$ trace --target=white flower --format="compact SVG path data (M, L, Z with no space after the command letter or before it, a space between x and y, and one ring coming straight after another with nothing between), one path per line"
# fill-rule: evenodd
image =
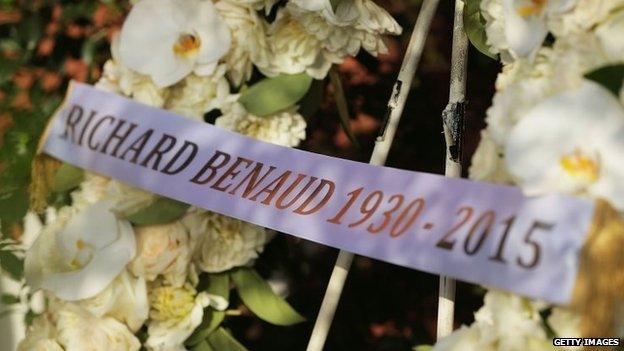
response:
M620 0L576 0L576 6L569 11L558 16L553 17L549 19L549 28L554 35L558 38L567 36L574 33L587 32L606 19L610 14L619 9L624 5L624 1Z
M270 65L267 67L258 67L262 73L268 76L273 76L280 73L293 74L304 72L316 79L324 79L332 65L332 64L341 62L343 58L340 54L334 53L324 48L322 41L306 31L304 27L284 10L280 10L275 21L271 25L268 39L271 50Z
M83 208L91 205L103 199L107 195L110 178L105 177L97 174L85 171L85 176L79 188L71 193L72 201L72 206L78 208Z
M500 53L503 62L508 62L515 58L532 57L539 48L549 32L548 21L559 16L573 8L577 0L486 0L481 3L481 10L486 22L487 44L491 47L492 53Z
M230 46L230 31L218 15L211 1L201 0L141 0L132 8L123 26L120 36L120 61L126 66L140 73L150 76L158 87L167 87L179 81L192 72L201 75L209 75L214 71L220 58L226 54Z
M281 0L221 0L234 4L241 6L249 6L256 10L260 10L264 8L264 12L267 16L275 4Z
M198 76L194 74L189 75L181 82L172 87L169 99L165 105L165 108L174 112L195 120L202 121L205 113L215 109L219 109L225 104L230 103L238 96L230 94L230 85L225 77L226 65L219 65L213 74L208 76Z
M265 245L271 238L271 234L261 227L243 221L217 214L198 210L186 216L183 221L189 228L192 238L198 242L194 257L194 261L201 270L207 272L222 272L232 268L245 265L256 259L263 250Z
M135 227L137 246L137 254L133 261L130 263L129 268L135 275L142 277L149 281L155 280L159 275L163 276L165 281L170 284L176 286L182 286L186 280L191 259L192 251L187 230L179 221L167 224Z
M514 350L521 351L531 349L527 347L527 343L532 339L546 339L546 335L542 327L538 306L527 299L512 294L493 290L491 290L486 293L484 300L484 306L475 313L476 326L481 330L482 339L498 345L498 350Z
M362 47L374 56L386 53L387 49L381 36L385 34L399 35L402 30L396 21L383 9L370 0L343 0L338 2L335 13L330 0L291 0L287 5L288 12L300 23L304 30L313 35L322 42L325 48L332 52L336 53L341 57L348 55L355 56Z
M172 351L185 350L183 343L194 331L202 321L204 308L210 305L222 310L228 306L224 298L209 295L204 292L198 293L189 284L182 287L160 286L150 290L150 304L152 308L148 328L148 338L145 343L148 350L159 351Z
M150 77L133 71L124 66L120 63L119 44L119 35L114 35L111 46L112 59L107 61L104 65L102 77L95 85L96 87L113 93L122 94L132 98L142 103L157 107L162 107L168 95L168 90L156 86Z
M100 318L93 315L85 309L71 303L66 303L61 305L55 313L56 317L57 339L59 343L63 346L65 351L82 351L86 350L97 351L138 351L141 345L139 341L128 329L125 325L113 318L109 317Z
M553 330L558 337L571 338L577 338L582 336L580 332L580 326L581 320L580 316L566 309L555 307L552 311L550 315L547 320L548 324Z
M254 64L259 67L269 67L270 52L269 45L267 41L267 29L268 25L264 19L260 16L252 4L246 5L226 0L216 2L215 6L224 21L230 29L232 34L232 47L224 59L228 69L228 76L232 82L232 84L237 86L248 80L251 76Z
M624 60L624 11L621 10L610 17L608 21L596 28L596 34L602 46L604 51L609 58L615 61L620 61Z
M520 186L529 194L542 194L557 191L604 198L612 202L618 209L624 209L624 186L622 182L624 175L624 166L621 161L624 157L624 110L617 99L608 91L595 83L587 81L580 87L558 94L536 106L523 117L513 129L506 147L506 159L507 167L511 174L517 178Z
M52 320L52 317L50 313L44 313L33 321L33 325L29 327L25 337L18 345L17 351L63 351L63 349L56 340L56 335L55 326Z
M510 182L511 180L506 170L503 155L503 149L493 141L487 130L483 130L481 133L481 140L472 158L471 165L469 169L470 178L476 180L503 183Z
M138 331L148 318L149 310L149 305L147 295L147 288L145 279L132 276L128 271L124 271L103 291L91 298L75 302L88 310L97 317L112 317L126 324L130 330L134 332Z
M305 134L306 123L302 116L296 112L296 107L290 108L272 115L263 117L258 117L248 113L241 104L235 104L225 111L224 115L216 119L215 124L216 126L243 134L260 140L284 146L293 147L298 146L301 141L305 139Z
M125 266L135 255L136 245L132 227L129 222L117 219L111 211L112 204L108 201L101 201L82 210L66 207L61 210L56 221L45 227L33 245L26 253L25 266L25 276L29 285L35 289L43 289L49 291L59 298L65 300L78 300L94 296L106 288L123 270Z

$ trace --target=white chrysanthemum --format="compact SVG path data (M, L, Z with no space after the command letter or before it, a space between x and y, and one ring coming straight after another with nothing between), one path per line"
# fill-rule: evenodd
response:
M576 0L576 6L570 10L558 16L549 19L548 25L551 32L558 38L567 36L571 34L576 34L589 31L597 25L606 20L609 15L617 9L620 9L624 4L624 0Z
M226 110L224 115L216 119L215 125L220 127L226 129L264 141L284 146L293 147L298 146L301 141L305 139L306 133L305 134L306 123L303 117L297 112L295 107L279 112L269 116L260 117L250 114L239 104L235 104Z
M550 315L547 320L548 324L553 330L558 337L571 338L577 338L582 336L580 331L581 317L574 313L569 310L557 307L554 307Z
M524 190L531 195L550 193L558 191L607 199L620 209L624 209L624 187L621 181L624 177L624 166L621 161L624 157L624 109L617 98L604 88L593 82L587 81L580 87L560 93L535 106L520 120L511 133L505 149L507 168Z
M168 93L167 89L157 87L149 76L143 75L133 71L127 68L120 63L119 54L119 35L113 37L111 48L112 58L104 64L102 77L95 85L96 87L110 92L124 95L132 98L142 103L157 107L162 107L166 101Z
M502 62L509 62L513 61L509 46L505 34L505 26L502 0L483 0L480 4L481 13L486 22L485 24L486 40L490 52L494 54L500 54Z
M137 244L137 254L133 261L129 264L129 269L136 275L144 278L149 281L154 281L158 276L162 275L165 282L171 285L178 286L182 286L187 279L188 271L192 254L192 250L187 230L179 221L162 225L144 226L135 228Z
M114 212L122 216L132 214L150 205L157 199L156 195L140 188L134 187L122 182L114 180L112 180L108 183L106 198L110 200L113 204Z
M133 7L125 21L120 35L119 56L122 64L135 71L150 76L157 86L166 87L176 83L192 72L201 75L209 75L213 73L220 58L226 54L230 47L230 31L216 11L212 1L192 0L141 0Z
M55 222L46 225L32 247L26 252L25 267L25 276L28 283L33 289L43 289L64 300L78 300L93 297L104 289L123 271L125 266L135 256L136 246L133 229L129 222L117 219L111 210L113 204L109 201L101 201L83 209L68 207L61 209Z
M304 72L316 79L324 79L333 64L342 62L343 56L332 52L324 48L324 43L311 34L306 31L301 24L290 16L286 11L282 9L278 13L276 20L270 26L268 39L271 52L270 65L267 67L258 67L262 73L268 76L274 76L281 73L290 74L300 73Z
M62 345L65 351L82 351L86 350L97 351L108 351L112 350L121 351L138 351L141 346L139 341L125 325L113 318L109 317L100 318L93 315L88 310L71 303L65 303L58 307L54 314L56 318L57 338L58 342Z
M138 331L148 318L149 310L149 305L147 295L147 288L145 279L132 276L128 271L124 271L103 291L91 298L75 302L88 310L97 317L112 317L126 324L130 330L134 332Z
M274 5L281 0L220 0L224 1L241 6L248 6L252 7L256 11L264 9L264 13L268 15Z
M228 71L228 76L233 85L237 86L248 80L251 76L254 64L259 67L268 67L270 60L270 50L267 38L268 23L260 16L252 4L247 5L241 4L227 0L222 0L214 4L224 21L230 29L232 34L232 46L230 50L224 58Z
M58 343L56 339L56 330L50 313L43 313L34 320L32 325L28 329L25 337L18 345L17 351L63 351L63 348Z
M294 19L298 21L304 30L313 35L322 42L325 48L341 57L348 55L355 56L362 47L374 56L387 53L387 48L383 41L382 36L388 34L399 35L402 30L396 21L383 9L370 0L341 0L334 11L330 0L291 0L287 5L287 9Z
M503 148L495 143L486 129L481 132L481 137L480 142L473 156L469 171L470 179L500 183L506 183L511 182L511 178L506 170L503 155Z
M606 22L605 22L596 28L596 34L602 46L603 50L608 58L617 62L622 62L624 59L624 9L621 10L609 17ZM624 6L624 0L621 5Z
M193 74L188 76L181 82L172 87L169 99L165 105L165 108L174 112L195 120L203 121L204 114L212 110L221 108L224 104L229 103L234 99L230 93L230 87L228 81L224 76L226 71L226 65L219 65L213 74L209 76L198 76Z
M264 249L265 244L271 239L272 235L266 229L256 225L225 216L205 211L198 210L189 214L183 219L183 223L188 227L192 238L197 241L194 257L194 261L200 270L211 273L216 272L222 272L235 267L246 265L257 258Z
M151 308L148 329L148 338L145 343L145 347L151 351L161 351L184 350L183 343L202 322L204 308L210 305L220 310L227 308L227 301L221 297L211 296L204 292L198 294L194 288L189 285L180 287L164 286L156 287L150 290L149 295Z
M83 181L80 185L79 188L71 193L72 202L72 206L78 208L83 208L91 205L104 198L108 191L108 186L111 179L94 173L85 171L85 176Z

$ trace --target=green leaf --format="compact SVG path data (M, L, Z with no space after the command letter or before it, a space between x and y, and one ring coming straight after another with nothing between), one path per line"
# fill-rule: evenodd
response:
M305 321L305 318L293 309L285 300L274 293L270 287L256 271L250 268L240 268L232 271L231 276L242 300L249 309L260 318L270 323L277 325L286 326L291 325Z
M171 199L163 197L159 197L150 205L134 213L127 216L127 219L135 225L152 225L168 223L177 219L185 214L190 205Z
M256 116L267 116L295 105L306 93L310 89L313 78L304 73L292 75L281 74L275 77L264 79L242 92L238 101L243 104L247 111Z
M80 185L84 178L84 170L67 163L63 163L58 169L54 177L52 188L53 191L58 192L65 192L74 189Z
M342 128L352 143L357 147L359 147L357 140L350 127L348 106L346 100L345 95L340 76L336 69L332 68L329 73L331 82L334 87L334 95L337 106L339 119Z
M199 343L191 347L191 351L215 351L206 340L201 340Z
M482 16L479 8L481 0L465 0L464 15L463 19L465 31L469 40L476 49L485 55L494 59L496 59L496 55L491 53L487 44L487 38L485 30L485 20Z
M23 273L23 261L16 256L10 251L0 251L0 267L11 276L14 280L21 280Z
M0 301L4 304L6 305L15 304L20 302L20 298L17 296L9 294L2 294L0 297Z
M229 301L229 293L230 281L228 273L213 273L209 275L208 285L205 291L209 294L223 297L225 300Z
M603 86L613 93L616 97L619 96L622 86L624 82L624 64L618 64L616 65L611 65L602 67L590 72L585 74L585 77L590 80L594 81Z
M418 345L413 348L413 351L429 351L433 349L434 348L430 345Z
M216 330L209 336L207 340L210 345L214 350L223 351L247 351L247 349L241 344L227 331L221 327Z
M192 346L196 345L200 343L208 337L212 332L216 330L225 318L225 313L222 311L212 310L211 308L207 308L204 312L202 323L198 326L190 337L185 341L185 345Z

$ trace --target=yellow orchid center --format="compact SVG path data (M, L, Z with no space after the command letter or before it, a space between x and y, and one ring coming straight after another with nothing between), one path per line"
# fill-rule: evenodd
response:
M185 57L189 57L195 55L198 51L201 43L199 38L191 34L181 34L178 40L173 46L173 51L178 55Z
M600 167L597 161L583 153L578 149L571 153L563 156L560 160L560 165L569 176L588 183L592 183L598 179L600 171Z
M87 265L91 258L92 260L94 248L81 239L75 241L75 246L77 250L75 255L71 262L70 261L70 266L74 269L80 269Z
M149 298L152 309L149 316L153 319L159 321L182 320L190 313L194 306L196 292L192 288L182 287L163 286L153 289Z
M524 17L528 17L537 13L541 12L547 1L548 0L531 0L525 5L523 5L516 8L517 13L521 16Z

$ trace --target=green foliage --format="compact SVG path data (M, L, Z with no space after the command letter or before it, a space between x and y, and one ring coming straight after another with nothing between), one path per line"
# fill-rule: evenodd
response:
M283 74L273 77L264 79L245 90L241 95L238 101L245 106L246 110L252 114L261 117L270 115L295 105L298 101L302 99L309 89L312 83L313 78L304 73L291 75Z
M616 64L602 67L587 73L585 75L586 78L596 82L606 88L613 93L616 97L619 96L622 86L624 82L624 64Z
M489 47L486 43L487 39L485 29L485 20L481 14L479 7L481 0L465 0L463 23L468 38L474 47L483 54L496 60L496 56L489 51Z
M9 294L4 294L0 295L0 302L1 302L6 305L16 304L20 302L20 298L17 296Z
M357 140L350 127L348 107L341 79L336 69L332 68L329 73L331 82L334 87L334 95L338 111L339 121L342 128L350 140L355 146L359 147Z
M225 313L222 311L217 311L210 308L207 308L204 312L202 323L198 326L190 337L186 340L185 345L190 346L195 346L205 341L205 339L219 327L223 321L225 317Z
M8 273L12 278L16 280L20 280L23 275L23 260L17 257L12 251L4 250L0 250L0 266L2 270Z
M84 171L82 169L66 163L63 163L59 168L56 173L53 181L52 190L56 192L65 192L73 189L79 186L84 178Z
M223 297L225 300L229 301L230 279L228 273L213 273L209 275L208 285L205 290L209 294Z
M212 349L216 351L247 351L247 349L234 338L232 336L228 331L221 327L217 329L212 333L208 336L207 340Z
M274 293L268 284L256 271L251 268L237 268L231 272L232 279L242 300L249 309L260 318L270 323L277 325L286 326L296 324L305 321L305 318L293 309L285 300Z
M152 225L168 223L177 219L184 215L189 207L189 205L169 198L159 197L156 200L146 207L137 211L127 216L127 220L136 225Z
M434 348L430 345L418 345L413 348L413 351L430 351Z

